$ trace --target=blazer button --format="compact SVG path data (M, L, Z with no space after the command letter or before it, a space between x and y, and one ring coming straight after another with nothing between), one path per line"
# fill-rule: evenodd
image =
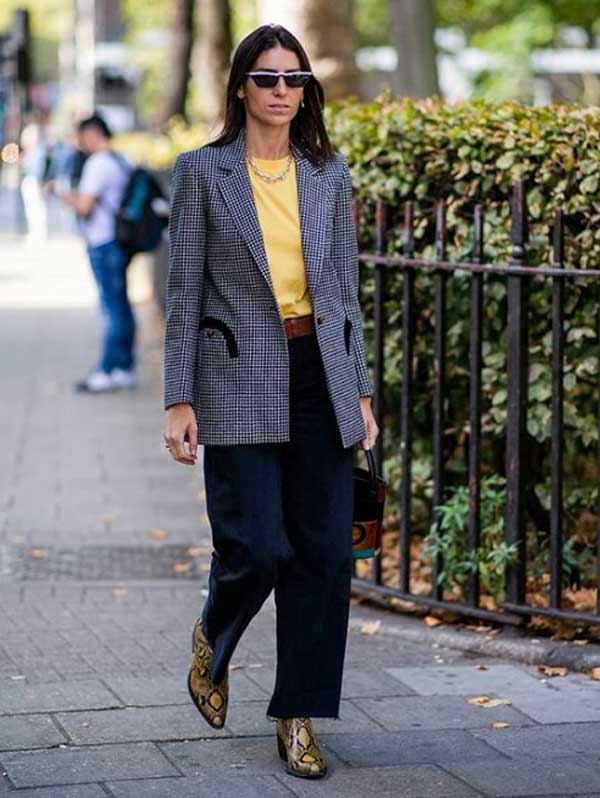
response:
M214 330L209 330L211 329L207 330L207 335L208 337L212 337L214 333Z
M320 324L324 321L325 317L324 315L318 315L316 321L317 319L317 323Z

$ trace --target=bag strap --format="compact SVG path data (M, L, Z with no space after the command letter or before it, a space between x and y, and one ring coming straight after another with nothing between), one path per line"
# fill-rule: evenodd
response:
M129 178L134 170L134 167L130 166L121 155L114 150L110 149L105 151L114 158L114 159L119 165L124 174ZM101 204L115 216L119 213L120 202L119 207L115 208L106 201L105 197L101 194L98 198L98 204Z

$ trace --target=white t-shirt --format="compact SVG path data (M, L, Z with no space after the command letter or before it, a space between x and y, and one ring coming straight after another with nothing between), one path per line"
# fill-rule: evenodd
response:
M80 219L80 228L87 244L91 246L98 246L114 240L116 236L115 227L115 214L119 208L124 191L129 178L130 163L122 156L117 156L105 151L101 151L91 154L85 161L77 191L83 194L94 196L97 200L90 216Z

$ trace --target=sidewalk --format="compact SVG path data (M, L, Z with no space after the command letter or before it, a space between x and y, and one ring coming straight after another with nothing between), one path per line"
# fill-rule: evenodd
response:
M92 366L98 336L94 293L80 243L58 236L34 250L9 240L0 243L0 301L2 378L0 436L0 798L205 798L303 797L460 798L495 796L600 798L600 684L577 672L562 678L542 679L534 667L448 648L409 635L416 621L357 604L352 606L340 720L315 718L313 727L325 748L331 774L315 782L287 776L277 755L273 725L264 717L274 680L275 651L273 595L250 624L235 653L230 674L230 705L225 729L212 730L193 707L186 686L192 624L201 610L211 551L200 469L174 464L163 446L160 324L149 301L135 304L140 328L141 387L135 392L89 397L74 394L70 386ZM481 694L508 700L493 707L468 703ZM136 264L136 297L146 296L143 267Z

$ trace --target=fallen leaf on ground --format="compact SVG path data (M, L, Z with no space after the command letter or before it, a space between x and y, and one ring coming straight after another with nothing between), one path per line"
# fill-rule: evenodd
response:
M580 588L575 590L568 588L563 591L563 599L566 607L571 607L576 610L582 612L595 612L597 588Z
M509 699L501 698L491 698L485 695L477 696L473 698L468 699L468 703L479 706L486 707L495 707L501 705L507 704L511 704L513 702Z
M174 564L174 571L177 573L184 573L190 571L192 566L192 562L182 562Z
M377 621L363 623L360 628L360 633L367 635L373 635L377 633L381 624L381 620L375 620Z
M553 635L551 636L551 640L559 640L563 639L565 640L572 641L577 633L568 623L561 620L559 620L557 624L557 628Z
M240 663L236 664L229 664L229 670L234 670L248 668L258 668L262 667L262 664L254 663Z
M509 724L504 722L493 722L491 725L492 728L505 728L509 727Z
M33 558L44 558L48 556L48 551L44 549L36 548L29 550L29 555Z
M212 547L200 546L193 546L187 549L187 554L192 557L199 557L203 555L207 555L212 553Z
M128 588L117 587L112 589L112 595L117 597L124 596L128 595Z
M440 619L432 615L428 615L423 618L424 623L428 626L431 627L438 626L444 622Z
M411 610L415 608L415 603L408 600L397 598L399 597L391 597L389 601L390 606L399 608L400 609L406 609Z
M441 614L443 621L449 623L453 623L461 619L463 617L455 611L451 610L443 610Z
M591 670L589 675L591 679L600 681L600 667L596 667Z
M552 666L548 666L540 663L537 667L538 670L548 676L566 676L568 672L568 668L564 667Z
M574 639L573 641L572 639L572 644L577 645L586 645L590 642L589 641L588 639Z
M159 540L167 539L169 537L170 533L164 530L160 529L154 529L147 532L146 536L152 539Z
M488 670L489 668L489 666L484 664L477 664L476 666L475 664L475 669L482 670Z

